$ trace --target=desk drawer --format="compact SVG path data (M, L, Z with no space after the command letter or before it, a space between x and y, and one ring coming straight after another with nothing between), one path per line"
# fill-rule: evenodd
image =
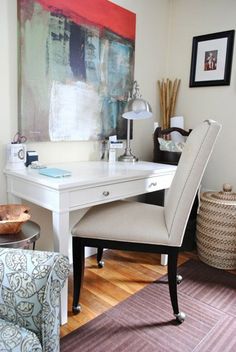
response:
M151 192L165 188L169 188L173 177L172 175L165 175L163 176L153 177L135 180L100 186L77 190L71 191L69 195L69 200L70 208L81 208L87 205L90 206L124 198L130 197L149 192Z

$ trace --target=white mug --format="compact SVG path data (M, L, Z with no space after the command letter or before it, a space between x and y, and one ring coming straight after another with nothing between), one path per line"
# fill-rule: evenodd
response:
M7 147L7 166L5 167L12 169L20 169L25 167L26 157L26 145L24 144L17 143L15 144L8 144Z

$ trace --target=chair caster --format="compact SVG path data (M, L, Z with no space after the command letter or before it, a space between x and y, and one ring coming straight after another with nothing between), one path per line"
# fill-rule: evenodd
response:
M75 315L80 313L81 311L81 306L79 303L76 307L72 306L72 311Z
M177 274L176 278L177 280L177 284L180 284L182 281L183 277L181 275Z
M98 263L98 268L103 268L105 264L104 261L100 260Z
M175 315L177 322L182 323L183 323L186 317L186 314L182 312L177 313L179 314L175 314Z

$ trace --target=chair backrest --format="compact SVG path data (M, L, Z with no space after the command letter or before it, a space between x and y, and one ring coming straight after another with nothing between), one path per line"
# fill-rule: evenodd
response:
M169 233L170 241L170 245L177 246L181 246L183 239L185 229L192 206L193 202L201 181L205 169L213 149L217 137L221 128L220 124L212 120L206 120L193 130L189 136L186 143L180 158L175 175L167 195L164 210L166 225Z

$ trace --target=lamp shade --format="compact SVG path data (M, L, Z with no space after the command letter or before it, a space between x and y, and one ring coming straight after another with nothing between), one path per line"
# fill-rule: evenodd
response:
M128 101L125 107L124 112L122 115L123 118L131 120L146 119L152 117L152 110L150 104L146 101L140 98L133 98Z
M127 119L127 140L126 144L125 153L119 157L119 161L128 162L134 162L138 161L138 158L137 158L132 154L130 146L130 124L131 124L130 120L137 120L146 119L152 117L152 111L151 107L149 103L143 99L142 99L139 91L139 87L137 83L137 81L134 81L132 89L132 93L129 94L129 98L125 106L124 112L122 115L123 118Z

